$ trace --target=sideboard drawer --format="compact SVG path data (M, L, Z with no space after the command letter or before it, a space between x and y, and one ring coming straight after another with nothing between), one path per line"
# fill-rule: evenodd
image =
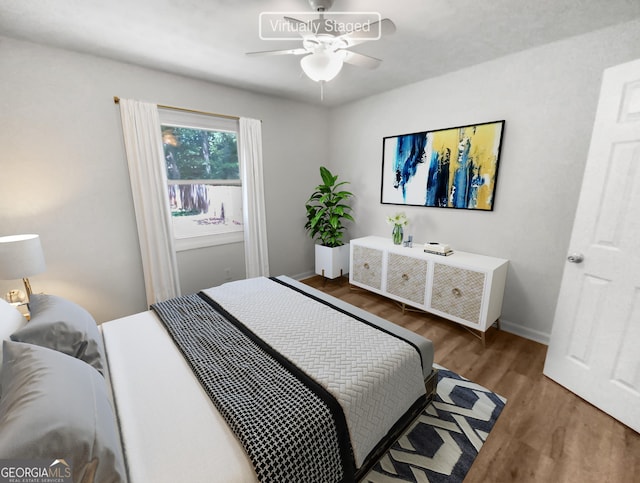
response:
M434 268L431 302L431 308L475 324L481 324L481 309L486 273L435 263Z
M424 305L427 279L428 261L394 253L389 253L387 268L387 292L397 296L414 302L420 305Z
M376 289L381 290L382 286L382 271L383 251L371 248L355 245L353 248L353 263L350 269L353 281L369 286Z

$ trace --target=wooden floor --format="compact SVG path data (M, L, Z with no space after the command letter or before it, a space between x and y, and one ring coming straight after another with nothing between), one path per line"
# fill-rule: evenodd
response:
M487 334L487 347L483 350L481 341L460 326L435 316L417 312L403 312L396 303L385 298L350 286L345 278L325 281L320 277L313 277L303 281L325 292L416 332L433 341L435 349L435 362L507 398L507 404L466 478L464 482L548 482L605 483L640 482L640 435L589 404L542 374L547 346L492 328Z

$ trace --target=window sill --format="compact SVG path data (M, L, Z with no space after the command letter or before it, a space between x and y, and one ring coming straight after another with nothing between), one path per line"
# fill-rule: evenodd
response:
M174 239L175 249L177 252L209 247L234 243L242 243L244 240L243 232L234 232L230 233L226 233L213 235L199 236L187 238Z

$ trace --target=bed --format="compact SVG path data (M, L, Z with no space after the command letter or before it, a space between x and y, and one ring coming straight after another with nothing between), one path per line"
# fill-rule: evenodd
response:
M117 419L116 429L122 445L121 453L126 469L115 468L116 477L94 481L121 481L127 478L132 482L358 481L429 401L434 389L433 348L429 340L285 276L232 282L152 306L151 310L102 324L95 349L104 356L102 370ZM117 460L118 447L106 452L114 455L101 461ZM28 346L28 337L11 338ZM82 357L92 359L86 346ZM2 455L2 430L0 434L0 459ZM0 398L0 423L2 419L2 402Z

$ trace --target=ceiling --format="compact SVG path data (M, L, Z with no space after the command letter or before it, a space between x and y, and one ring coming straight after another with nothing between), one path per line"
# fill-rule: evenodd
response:
M337 78L324 85L324 101L320 100L320 86L303 75L297 56L278 56L260 57L246 56L246 52L300 47L301 41L259 39L258 21L261 12L279 12L293 16L293 12L312 12L307 0L0 0L0 35L26 40L99 56L287 98L333 106L551 42L631 20L640 17L640 0L335 0L331 12L377 12L393 21L397 28L396 34L353 47L354 51L383 59L379 68L371 70L346 65Z

